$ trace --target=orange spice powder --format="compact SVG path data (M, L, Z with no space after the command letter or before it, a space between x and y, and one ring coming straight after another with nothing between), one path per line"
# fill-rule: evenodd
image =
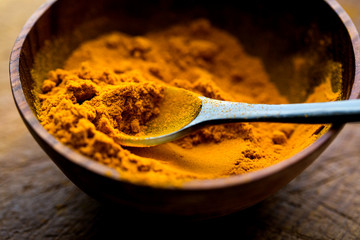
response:
M207 127L176 141L154 147L144 148L123 147L119 143L119 137L121 133L136 135L146 131L146 123L159 116L159 107L164 101L164 87L173 86L189 90L197 94L216 99L252 103L280 104L289 102L270 80L260 59L247 54L237 39L225 31L215 28L205 19L200 19L187 24L181 24L156 32L150 32L142 36L132 36L118 32L110 33L84 43L76 49L66 61L62 69L54 69L42 83L37 107L38 117L44 127L61 142L94 160L118 170L124 180L140 184L156 186L180 186L188 181L195 180L220 178L255 171L277 163L297 153L315 141L329 127L326 125L311 125L268 123L233 123ZM331 73L323 79L321 84L309 98L307 102L322 101L332 101L340 98L340 92L334 92L331 87ZM335 71L341 71L341 66L334 63ZM294 64L299 64L301 59L294 59Z

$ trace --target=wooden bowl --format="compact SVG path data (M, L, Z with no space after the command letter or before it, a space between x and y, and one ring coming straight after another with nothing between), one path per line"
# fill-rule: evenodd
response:
M188 218L203 218L219 216L235 212L258 203L284 186L311 164L336 136L341 129L341 125L334 126L309 147L289 159L259 171L223 179L190 182L180 189L168 187L152 187L132 184L122 180L117 172L73 151L59 142L42 127L34 112L34 98L33 94L34 82L31 73L37 53L45 46L47 41L61 38L66 40L59 42L57 47L53 48L54 54L66 56L82 41L112 30L118 30L132 34L140 34L150 30L165 27L180 21L201 17L209 18L213 24L227 30L238 37L248 52L262 58L271 77L281 90L287 89L294 82L283 79L277 75L280 63L285 68L286 57L309 50L315 51L322 39L330 39L331 43L322 54L323 59L332 60L342 63L344 71L342 72L344 99L356 99L360 93L359 66L359 36L351 20L338 3L332 0L311 2L311 7L307 1L295 1L290 5L274 1L245 1L220 1L215 4L204 1L188 1L184 0L156 1L125 0L121 1L111 0L100 1L78 0L49 1L40 7L26 23L15 43L10 60L11 85L16 105L27 127L36 140L68 178L86 193L101 201L141 212ZM53 61L49 58L47 62L48 70L61 65L62 61ZM310 90L315 84L309 81L301 83ZM302 101L290 95L293 101Z

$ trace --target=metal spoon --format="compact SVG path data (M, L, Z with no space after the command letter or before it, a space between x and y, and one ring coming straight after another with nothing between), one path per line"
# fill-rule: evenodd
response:
M133 136L124 134L117 140L123 145L127 146L144 147L157 145L169 142L178 139L205 126L210 125L234 122L272 122L295 123L343 123L360 121L360 100L347 100L330 102L310 103L286 104L252 104L237 102L222 101L192 94L193 98L197 98L201 100L198 106L197 115L195 114L190 122L184 126L177 129L171 128L167 133L166 131L161 134L153 134L156 130L143 136ZM183 93L189 95L189 91L177 88L169 88L167 92L168 97L174 94L179 94ZM178 107L186 106L186 102L177 101ZM174 122L178 119L174 117Z

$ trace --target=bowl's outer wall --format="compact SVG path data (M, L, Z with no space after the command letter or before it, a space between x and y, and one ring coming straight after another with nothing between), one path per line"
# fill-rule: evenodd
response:
M343 126L334 126L316 142L311 146L293 157L275 166L244 176L231 177L227 180L213 180L214 187L195 185L181 189L165 188L157 188L136 185L95 172L86 167L92 160L81 158L66 147L60 144L42 128L32 111L34 99L31 91L34 85L30 72L33 66L35 57L47 40L51 40L55 37L71 34L77 27L106 17L103 23L78 39L79 42L110 30L119 30L134 34L138 34L173 24L181 18L191 19L199 16L209 18L215 25L226 29L239 37L248 52L262 58L271 75L271 70L277 60L281 61L281 57L299 53L317 41L309 38L309 28L313 29L312 33L316 38L331 37L333 42L326 51L326 57L342 63L344 67L343 77L344 81L343 87L345 99L349 96L355 73L355 58L351 41L346 29L339 18L325 1L312 2L313 6L309 10L306 1L298 1L290 5L265 1L260 1L259 5L253 6L250 2L224 1L213 4L206 1L168 1L163 5L157 5L165 1L118 1L61 0L46 3L34 14L22 31L14 47L10 65L11 83L16 104L23 119L33 136L59 167L75 184L90 195L100 200L133 208L142 211L157 213L164 213L179 216L204 217L224 215L253 205L274 193L303 171L326 147ZM285 87L291 82L282 80ZM74 42L74 48L79 43ZM306 83L310 86L315 83Z
M203 219L223 216L249 207L265 199L276 192L298 175L316 159L337 135L337 131L333 133L330 139L326 139L320 147L315 149L311 154L304 155L302 161L298 161L287 168L281 169L274 174L269 174L258 179L250 179L246 182L241 184L234 184L231 182L223 184L219 187L211 187L207 189L166 189L135 185L100 175L69 160L61 155L36 134L31 126L27 126L32 134L45 151L70 180L76 184L81 189L89 195L102 202L113 205L117 208L130 211L181 217L196 219Z

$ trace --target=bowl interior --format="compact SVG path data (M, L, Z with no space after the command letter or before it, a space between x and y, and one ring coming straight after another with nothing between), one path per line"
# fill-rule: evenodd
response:
M305 3L294 4L290 6L284 4L265 1L254 4L249 1L245 3L231 3L226 1L221 4L211 4L200 1L169 1L165 2L127 1L93 1L90 5L81 0L75 5L66 0L53 3L62 6L53 7L42 16L41 22L55 23L48 26L37 24L31 31L41 30L41 38L36 41L25 41L23 52L30 50L37 52L44 47L47 39L52 41L43 51L49 52L42 60L37 70L38 74L45 76L49 70L62 66L63 61L70 52L83 41L92 38L109 31L117 30L134 35L140 35L148 31L155 31L177 23L199 18L209 18L212 24L231 33L238 38L248 53L261 58L270 77L282 93L292 102L303 102L319 83L326 71L322 66L326 65L329 61L341 62L343 69L342 76L343 82L341 86L344 100L348 98L354 79L354 55L350 37L342 22L333 10L326 2L312 3L311 8ZM295 56L301 56L311 63L303 68L300 74L294 70L294 64L289 64ZM23 85L27 92L35 87L31 81L24 81ZM33 58L25 59L27 67L33 68ZM339 78L333 77L333 86L338 87ZM33 104L33 95L27 95L29 105ZM29 75L21 79L30 79ZM50 21L56 17L56 21ZM31 42L31 46L25 43Z

